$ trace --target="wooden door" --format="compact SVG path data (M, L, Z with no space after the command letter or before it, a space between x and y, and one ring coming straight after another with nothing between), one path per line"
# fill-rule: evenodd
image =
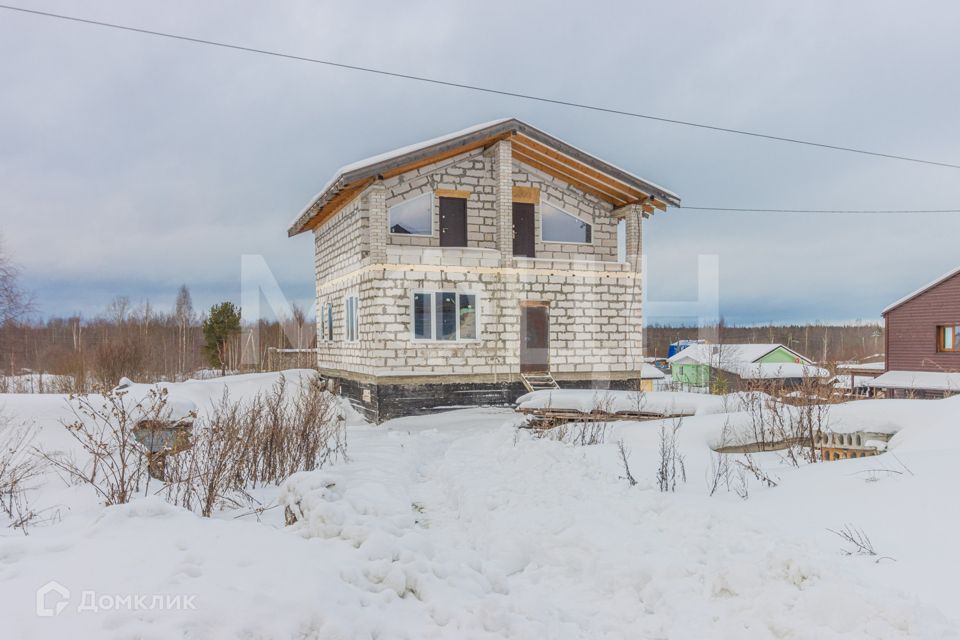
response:
M543 372L549 371L549 308L545 302L527 302L521 303L520 354L520 369L522 373Z
M530 203L522 203L514 202L513 207L513 255L533 258L536 254L535 233L535 214L534 205Z
M439 197L440 210L440 247L467 247L467 200L462 198Z

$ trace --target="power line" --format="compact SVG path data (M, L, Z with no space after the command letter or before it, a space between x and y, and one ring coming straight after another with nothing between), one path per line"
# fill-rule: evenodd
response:
M622 110L566 100L532 95L457 82L314 58L240 45L135 27L8 5L0 5L0 9L85 24L171 39L280 58L324 65L349 70L498 95L580 109L665 123L819 148L956 169L960 169L960 164L929 160L906 156L774 135Z
M960 213L960 209L901 210L881 210L859 209L854 210L844 209L793 209L771 208L746 208L724 207L707 207L682 205L677 208L688 210L724 212L739 212L750 213L754 212L769 213L799 213L822 214L927 214L950 213Z

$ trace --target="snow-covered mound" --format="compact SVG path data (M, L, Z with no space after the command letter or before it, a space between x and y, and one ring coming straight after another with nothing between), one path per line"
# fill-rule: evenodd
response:
M535 391L521 396L516 403L519 409L537 409L546 408L572 410L587 413L600 410L610 413L627 413L661 415L698 415L741 411L750 403L766 395L755 393L736 393L721 395L671 391L651 391L645 392L618 390L573 389Z

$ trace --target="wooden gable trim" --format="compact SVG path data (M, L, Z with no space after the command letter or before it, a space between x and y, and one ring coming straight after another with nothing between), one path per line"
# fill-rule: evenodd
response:
M532 153L545 158L581 176L581 181L585 181L612 192L625 195L629 201L636 202L648 198L647 194L578 161L525 136L520 135L515 138L515 144L526 148L528 156Z
M375 181L375 178L369 178L360 182L341 191L327 203L303 226L302 231L307 231L312 230L320 226L326 222L342 209L353 201L364 189Z
M569 167L521 146L516 146L514 154L517 159L529 164L536 163L536 167L552 175L576 186L583 185L592 189L597 194L602 194L602 199L618 206L633 201L634 196L613 189L582 174L577 173Z
M596 188L586 183L580 181L576 176L565 173L545 164L534 158L523 153L523 151L515 147L513 150L513 157L520 162L562 180L586 193L590 194L605 202L611 203L615 206L621 206L629 203L629 201L605 191Z

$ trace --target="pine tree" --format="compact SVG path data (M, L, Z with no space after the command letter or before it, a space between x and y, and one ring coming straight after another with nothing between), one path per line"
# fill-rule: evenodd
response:
M241 321L240 312L232 302L224 302L212 306L208 317L203 323L203 332L205 340L205 352L211 366L220 369L221 375L225 375L226 370L228 349L231 338L240 333L241 327Z

